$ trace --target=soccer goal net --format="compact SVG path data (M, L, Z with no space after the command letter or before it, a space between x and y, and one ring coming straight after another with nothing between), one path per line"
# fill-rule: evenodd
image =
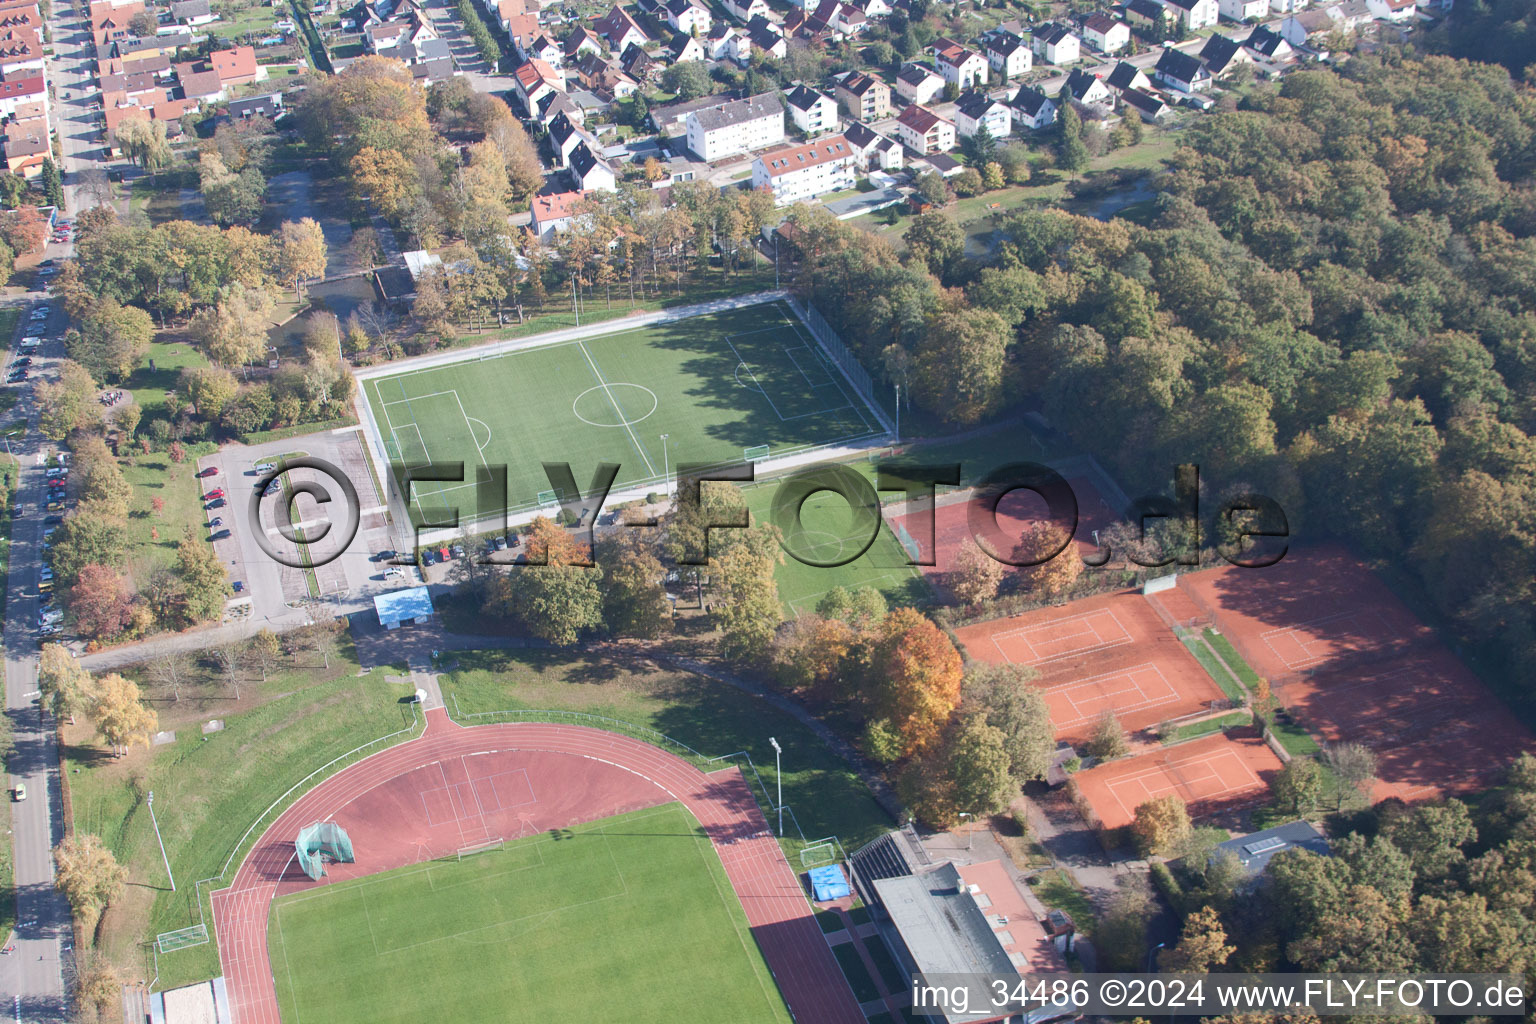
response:
M310 825L301 830L295 842L297 858L301 867L309 878L317 881L326 874L324 867L326 861L346 863L354 863L354 852L350 838L341 826L333 822L318 822Z
M758 446L747 447L743 449L743 457L744 461L751 462L768 458L770 454L770 445L760 445Z
M457 859L461 862L468 858L485 853L500 850L505 846L505 839L499 837L462 847L457 852Z

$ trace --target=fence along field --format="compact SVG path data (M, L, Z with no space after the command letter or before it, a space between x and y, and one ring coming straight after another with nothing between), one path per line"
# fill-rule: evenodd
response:
M543 462L570 462L578 487L587 487L599 462L619 463L614 491L657 488L684 463L730 465L748 459L777 458L830 445L857 445L883 435L885 429L786 303L774 302L601 334L404 372L364 379L363 387L383 450L391 461L465 464L464 482L416 482L411 494L419 511L435 521L452 506L464 521L552 506ZM506 466L506 496L476 489L476 468Z

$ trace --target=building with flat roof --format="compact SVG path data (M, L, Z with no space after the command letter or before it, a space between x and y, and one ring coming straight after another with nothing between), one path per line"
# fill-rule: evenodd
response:
M403 626L428 622L434 612L429 589L425 587L413 587L383 593L374 598L375 609L381 625L390 630Z

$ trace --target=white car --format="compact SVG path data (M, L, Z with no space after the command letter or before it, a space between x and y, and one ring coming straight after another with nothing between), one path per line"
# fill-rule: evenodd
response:
M265 462L255 465L255 471L259 474L264 474L272 472L276 470L276 464L272 462Z

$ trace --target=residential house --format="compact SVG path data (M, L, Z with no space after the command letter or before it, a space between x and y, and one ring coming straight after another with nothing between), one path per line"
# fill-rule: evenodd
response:
M1310 0L1270 0L1270 13L1277 15L1298 13L1308 7Z
M901 169L903 162L902 148L898 143L876 132L860 121L855 120L842 135L860 158L862 168L866 170L878 169L883 170Z
M600 57L604 56L607 48L597 35L582 26L578 26L565 41L562 47L563 58L568 63L577 61L584 53Z
M537 59L530 59L513 70L513 91L522 102L525 110L532 114L538 110L540 101L550 94L565 92L564 78L547 62Z
M888 16L892 11L890 4L885 0L863 0L859 5L867 19L871 19Z
M890 115L891 107L889 87L877 77L863 72L854 71L843 74L836 81L834 92L844 108L852 117L865 120L880 120Z
M1219 16L1219 7L1218 0L1165 0L1166 5L1183 27L1191 33L1217 24Z
M1235 22L1247 22L1260 20L1268 15L1270 8L1269 0L1218 0L1218 11L1221 16Z
M1012 132L1011 111L1006 103L993 99L983 91L973 90L962 94L957 103L955 127L960 137L972 138L984 127L993 139L1005 139Z
M715 60L734 59L737 52L737 41L740 35L736 28L724 22L720 22L713 26L703 44L708 59Z
M685 132L687 117L696 111L718 105L728 100L742 98L739 92L700 97L695 99L650 107L648 114L649 118L656 131L665 135Z
M824 194L854 187L861 157L842 135L834 135L805 145L788 146L767 151L757 157L752 166L752 184L755 189L766 189L774 195L775 205L782 206L812 199Z
M1038 130L1054 124L1058 115L1058 106L1047 94L1035 86L1022 86L1012 100L1015 121L1033 130Z
M285 110L282 92L275 92L231 101L228 106L228 115L235 120L244 120L254 116L264 117L271 120L276 120L284 114Z
M107 52L112 41L131 34L129 23L133 15L145 9L143 3L139 0L119 6L115 6L107 0L97 0L90 5L91 32L94 44L98 52Z
M609 59L586 53L578 63L577 70L579 79L586 88L600 98L610 101L626 99L639 90L639 83Z
M757 17L767 17L770 10L765 0L722 0L722 5L728 13L746 25Z
M8 172L26 178L31 178L40 173L43 163L50 155L49 134L21 128L14 132L8 127L3 140L4 165Z
M268 76L268 69L257 62L254 48L250 46L241 46L228 49L210 51L204 62L219 74L221 82L227 87L243 85L266 80Z
M667 23L676 31L682 33L696 33L700 35L707 34L712 24L712 19L708 9L695 0L669 0L665 5Z
M657 63L643 47L636 45L631 45L624 52L620 60L620 68L638 82L649 80L656 71Z
M643 46L650 40L634 19L622 7L614 6L606 15L593 24L594 30L606 40L611 51L616 54L623 54L632 46Z
M946 37L940 37L933 46L938 72L945 82L953 84L962 89L987 84L989 67L986 59L959 43Z
M783 141L785 137L784 106L778 93L771 92L717 104L687 114L686 133L688 148L706 162L767 148Z
M524 62L541 61L552 68L559 68L563 62L563 48L548 33L541 30L518 49L518 53Z
M1114 94L1102 79L1082 69L1075 69L1067 77L1065 87L1071 97L1083 105L1091 107L1113 105Z
M1156 0L1128 0L1125 9L1125 17L1130 25L1150 35L1156 35L1162 32L1163 21L1171 17L1164 6Z
M1367 0L1345 0L1325 9L1341 28L1351 31L1361 31L1369 28L1375 19Z
M905 108L896 121L898 137L906 146L920 155L949 152L956 146L956 132L954 124L921 105L914 103Z
M1082 20L1082 37L1091 46L1105 54L1112 55L1128 48L1131 42L1131 28L1124 22L1103 13L1095 13Z
M787 109L794 124L807 135L813 135L838 128L838 110L836 101L822 92L800 85L786 92Z
M739 38L737 62L746 65L754 53L760 55L765 59L782 59L788 55L787 41L781 31L768 19L759 17L752 20L748 25L745 35L745 46Z
M107 52L112 56L125 61L174 52L176 45L169 42L167 37L158 36L148 37L139 37L128 34L115 36L107 45Z
M1295 47L1306 45L1321 46L1322 40L1337 29L1337 23L1322 9L1303 10L1288 16L1282 21L1278 32L1286 42Z
M551 119L547 127L547 137L550 145L553 165L563 168L569 164L570 155L578 145L585 143L595 152L600 148L595 139L574 122L563 112Z
M617 191L617 177L612 169L590 145L583 141L573 149L569 158L567 171L577 191Z
M227 90L216 71L209 70L181 76L179 82L183 98L199 103L217 104L227 99Z
M203 25L218 20L218 16L212 11L209 0L177 0L170 5L172 20L179 24L194 27Z
M910 103L917 104L926 104L941 93L945 84L944 80L930 68L923 64L909 63L903 66L897 77L896 92Z
M42 46L35 33L31 29L17 30L0 30L0 78L44 72L44 59ZM33 38L20 38L7 38L25 33Z
M1032 65L1032 54L1028 43L1017 34L1007 31L998 31L989 34L984 41L984 49L989 66L1002 81L1017 77L1029 71Z
M1037 28L1032 38L1032 48L1036 57L1054 65L1062 65L1072 63L1081 58L1081 40L1065 24L1055 23L1047 23Z
M508 6L508 13L502 13L498 4L498 23L511 42L514 51L520 59L528 59L532 41L540 35L538 16L531 14L509 13L515 4Z
M1207 88L1211 83L1211 74L1200 59L1170 47L1164 49L1154 71L1155 77L1167 87L1183 93L1192 93Z
M558 234L569 231L575 223L578 207L584 197L580 192L562 192L548 195L536 196L531 200L532 221L531 225L534 232L541 241L547 244L553 242Z
M416 84L424 88L462 74L450 54L441 56L418 56L409 62L410 71ZM441 40L433 40L422 45L428 50L447 49L447 43Z
M1149 92L1152 88L1152 83L1150 79L1141 69L1134 65L1122 60L1118 63L1106 80L1106 84L1118 95L1126 90L1134 88Z
M703 45L696 36L686 33L680 32L675 34L668 44L664 52L668 64L705 60L707 55Z
M1228 75L1244 64L1253 64L1253 55L1236 39L1218 33L1211 36L1201 50L1199 55L1214 79L1218 80Z
M1416 14L1416 0L1367 0L1368 8L1375 19L1392 24L1403 24L1415 18Z
M544 94L538 99L533 115L541 124L548 125L553 118L563 113L576 124L585 124L586 113L562 91L552 91Z
M1245 48L1257 56L1270 61L1284 61L1292 57L1293 45L1283 33L1283 24L1281 32L1277 32L1266 26L1259 26L1253 30L1243 44ZM1303 12L1300 16L1310 21L1316 15L1324 12L1318 11ZM1322 30L1330 32L1331 26Z
M1155 124L1161 122L1173 111L1163 99L1152 92L1137 88L1127 90L1120 94L1121 101L1131 109L1136 111L1144 121Z

